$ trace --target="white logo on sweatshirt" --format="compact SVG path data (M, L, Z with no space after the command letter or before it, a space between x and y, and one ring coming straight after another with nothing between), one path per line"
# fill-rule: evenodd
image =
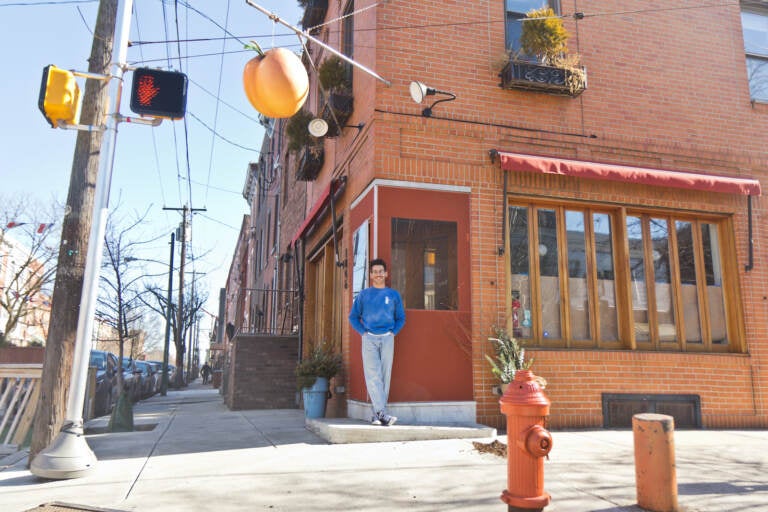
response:
M388 305L390 300L389 297L385 297L385 304L387 304Z

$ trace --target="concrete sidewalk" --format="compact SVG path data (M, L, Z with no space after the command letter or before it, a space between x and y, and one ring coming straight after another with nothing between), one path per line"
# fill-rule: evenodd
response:
M499 496L506 486L506 461L497 456L476 451L470 438L347 444L330 444L306 428L301 410L228 411L216 390L195 383L190 388L151 398L136 405L134 415L137 425L157 424L153 429L126 433L99 433L88 435L88 442L100 461L91 475L75 480L45 481L30 474L23 454L0 461L0 512L22 512L46 503L58 502L125 511L362 511L507 511ZM768 511L768 431L701 431L675 431L679 502L683 512ZM554 446L545 467L545 488L553 499L546 512L617 511L641 511L636 505L632 432L609 430L553 432ZM405 429L409 426L377 427L358 425L357 429ZM88 422L97 431L104 419Z

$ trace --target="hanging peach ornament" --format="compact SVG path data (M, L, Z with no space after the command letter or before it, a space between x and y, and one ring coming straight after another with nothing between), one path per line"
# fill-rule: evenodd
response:
M247 98L255 109L265 116L271 118L288 118L294 115L303 105L307 97L309 89L309 82L307 72L299 57L294 53L283 48L274 48L262 53L258 45L253 43L247 47L257 51L259 55L248 61L244 69L243 78L244 87Z

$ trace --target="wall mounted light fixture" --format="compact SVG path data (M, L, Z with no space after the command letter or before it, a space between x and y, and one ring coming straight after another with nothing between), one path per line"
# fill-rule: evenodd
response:
M449 98L444 98L436 100L429 107L422 109L422 116L427 117L431 117L434 106L441 102L451 101L456 99L456 95L452 93L435 89L417 81L412 81L410 84L410 92L411 98L420 105L427 95L428 96L439 94L450 96Z
M328 123L324 119L318 118L314 118L309 122L308 126L308 130L311 135L315 137L321 137L326 135L329 129ZM356 128L360 132L365 125L365 123L360 123L356 125L343 125L342 128Z

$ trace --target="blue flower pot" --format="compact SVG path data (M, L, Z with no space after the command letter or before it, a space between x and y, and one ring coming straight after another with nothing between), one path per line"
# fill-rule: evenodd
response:
M307 418L321 418L325 416L327 396L329 388L329 380L319 376L311 388L302 388L305 416Z

